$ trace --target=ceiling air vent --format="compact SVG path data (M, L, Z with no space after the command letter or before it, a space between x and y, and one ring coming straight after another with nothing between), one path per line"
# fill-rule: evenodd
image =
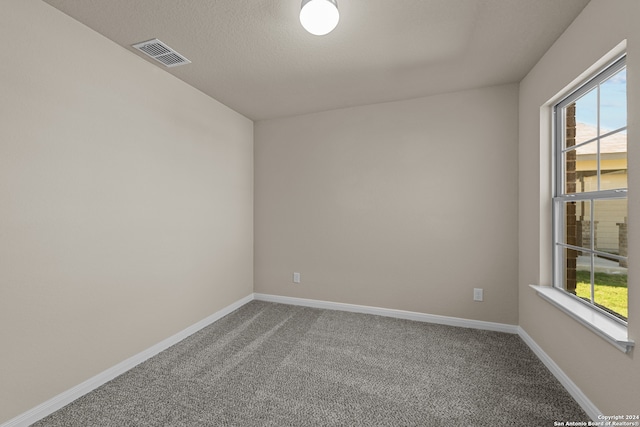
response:
M132 47L142 52L148 56L163 64L167 67L173 67L190 63L190 61L159 40L157 39L150 40L132 45Z

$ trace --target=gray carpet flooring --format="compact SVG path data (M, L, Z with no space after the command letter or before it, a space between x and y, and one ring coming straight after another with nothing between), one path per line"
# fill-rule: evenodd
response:
M517 335L423 323L369 315L252 301L227 316L38 422L34 426L391 426L550 426L555 421L587 421L588 417L560 384Z

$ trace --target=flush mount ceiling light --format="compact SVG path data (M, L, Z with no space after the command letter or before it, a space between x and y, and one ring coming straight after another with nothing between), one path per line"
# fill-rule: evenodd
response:
M337 5L337 0L302 0L302 4L300 14L300 21L302 25L309 33L320 36L325 35L332 31L337 26L339 19L339 13Z

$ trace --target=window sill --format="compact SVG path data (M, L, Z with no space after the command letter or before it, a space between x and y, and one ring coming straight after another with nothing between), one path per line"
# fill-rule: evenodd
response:
M546 300L607 341L623 352L628 353L634 346L634 341L628 339L627 327L619 323L605 315L594 310L563 292L553 287L530 285L530 287L536 291L540 297Z

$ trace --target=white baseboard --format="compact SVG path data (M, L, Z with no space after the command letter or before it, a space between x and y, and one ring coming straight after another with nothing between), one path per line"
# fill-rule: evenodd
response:
M506 324L465 319L461 318L427 314L416 312L359 305L308 299L289 297L258 293L254 293L254 299L263 301L325 309L336 310L376 315L423 322L468 328L487 330L517 334L519 326Z
M38 421L120 375L198 331L211 324L254 299L254 294L250 294L178 333L133 356L72 388L58 395L22 414L4 423L0 427L26 427Z
M598 416L603 414L598 409L579 388L544 351L519 325L518 327L518 334L523 340L556 378L593 421L599 421Z

